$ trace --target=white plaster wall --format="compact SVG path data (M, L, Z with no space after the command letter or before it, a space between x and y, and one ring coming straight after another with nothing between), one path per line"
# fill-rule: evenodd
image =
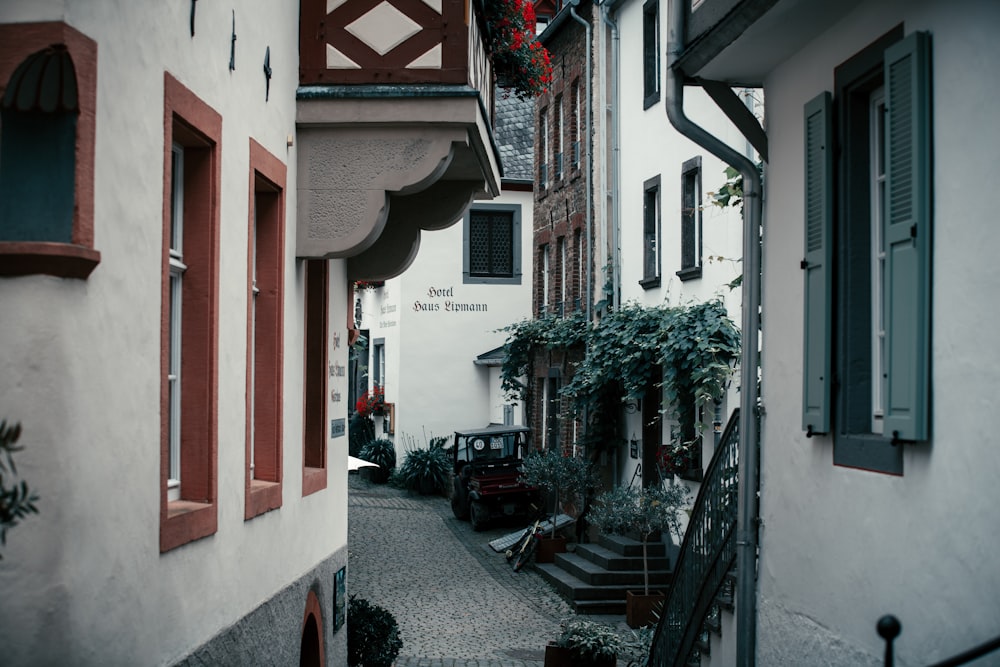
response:
M890 612L901 618L904 632L896 643L897 665L933 663L995 636L1000 615L1000 533L996 530L1000 460L996 455L992 419L1000 370L1000 353L994 339L1000 324L995 292L1000 280L1000 232L988 183L1000 166L1000 140L993 130L998 94L995 64L1000 58L995 31L1000 22L1000 5L973 2L867 2L776 69L766 81L771 160L767 168L764 225L763 333L762 514L759 601L758 664L879 665L883 645L875 630L876 620ZM933 42L934 229L932 307L932 441L906 448L902 478L833 466L830 437L805 438L800 426L802 351L802 277L798 265L803 253L802 106L819 92L833 89L833 68L902 21L906 32L930 30Z
M620 137L621 145L620 214L621 300L651 306L660 304L681 305L721 297L733 322L740 326L741 289L731 290L727 285L742 274L742 221L739 207L720 208L709 202L709 194L726 182L725 163L674 130L667 117L663 91L665 63L661 61L661 98L647 109L643 109L643 1L628 0L616 14L620 32ZM701 156L702 277L682 282L675 274L681 267L681 179L683 162ZM646 290L640 284L644 269L643 248L644 182L660 175L661 237L660 287ZM749 154L746 139L700 87L685 87L684 111L690 118L741 153ZM619 480L627 485L641 459L631 459L627 446L618 452ZM703 462L707 465L714 450L711 426L713 416L709 409L705 415ZM642 439L641 420L638 415L626 415L626 438ZM723 410L723 422L737 405L737 374ZM660 2L660 44L667 43L667 1ZM664 420L663 442L669 441L670 420ZM698 483L684 482L696 492ZM758 103L762 98L760 91L754 92Z
M0 576L0 639L6 664L60 662L71 655L75 664L163 664L175 660L243 616L346 543L346 443L330 442L329 489L302 499L302 264L294 260L295 148L286 147L286 136L294 134L298 47L298 13L290 5L260 1L236 5L236 70L228 71L232 6L199 2L195 37L189 36L189 3L53 2L14 0L0 4L0 21L63 20L98 42L97 128L95 158L95 245L103 259L86 282L38 276L0 279L0 351L2 417L22 422L24 451L17 458L19 470L40 494L40 512L10 533ZM167 70L224 117L222 141L219 382L218 533L165 554L159 554L160 398L160 299L163 187L163 72ZM282 508L244 523L247 228L250 136L288 165L286 203L284 487ZM346 307L343 262L333 262L331 332L344 330ZM273 72L269 103L264 101L263 59L269 45ZM346 346L331 351L331 362L347 363ZM330 418L346 417L346 410L334 404Z
M520 285L464 284L462 275L463 225L461 220L447 229L422 233L418 255L406 273L386 284L400 293L398 344L399 375L396 402L396 442L401 461L407 446L425 447L432 436L450 436L456 430L482 427L496 419L500 378L490 368L473 364L477 356L503 344L507 335L498 329L530 316L532 265L532 193L507 189L489 203L521 205L521 261L522 277ZM445 301L487 305L485 312L448 312ZM441 306L437 311L416 310L416 302ZM452 291L452 296L430 296L430 288ZM520 411L515 411L515 423L520 423ZM502 406L498 413L502 422Z

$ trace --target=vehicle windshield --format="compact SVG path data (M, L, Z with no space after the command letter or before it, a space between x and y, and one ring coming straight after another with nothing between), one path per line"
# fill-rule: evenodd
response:
M458 462L487 462L502 459L521 458L521 442L520 433L490 434L462 436L458 437L456 457Z

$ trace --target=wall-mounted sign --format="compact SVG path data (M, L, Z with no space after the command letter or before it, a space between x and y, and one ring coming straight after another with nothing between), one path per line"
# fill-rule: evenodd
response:
M346 419L342 418L331 420L331 438L335 438L343 436L346 434Z
M455 301L454 287L438 288L432 286L427 289L427 301L414 301L413 308L414 312L488 312L488 303L471 303Z

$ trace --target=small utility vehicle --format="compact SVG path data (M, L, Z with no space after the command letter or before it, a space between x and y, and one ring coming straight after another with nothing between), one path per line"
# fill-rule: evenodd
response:
M469 519L474 530L481 531L492 518L528 515L532 506L540 504L540 492L537 487L527 486L519 481L523 455L528 451L530 430L525 427L506 425L492 425L482 429L456 432L453 449L454 483L451 504L455 516L460 519Z

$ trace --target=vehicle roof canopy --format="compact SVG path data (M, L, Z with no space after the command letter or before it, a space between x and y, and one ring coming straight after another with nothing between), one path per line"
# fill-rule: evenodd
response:
M486 436L499 434L520 433L530 433L530 428L524 426L504 425L489 425L483 428L458 431L454 432L456 436L466 437L475 436Z

